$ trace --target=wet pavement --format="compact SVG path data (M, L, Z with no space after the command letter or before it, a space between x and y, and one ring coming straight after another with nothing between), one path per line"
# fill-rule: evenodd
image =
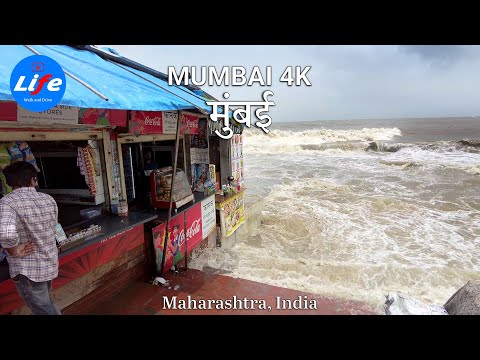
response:
M322 296L231 277L219 274L190 269L184 272L167 274L165 278L168 282L167 286L151 284L139 281L133 283L124 289L90 308L85 310L84 314L101 315L249 315L330 315L377 314L372 308L362 303L322 297Z

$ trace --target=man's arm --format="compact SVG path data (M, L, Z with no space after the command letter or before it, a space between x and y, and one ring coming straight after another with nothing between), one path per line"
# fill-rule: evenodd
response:
M0 204L0 245L8 251L8 248L11 248L17 246L19 242L19 238L17 230L16 219L17 215L14 209L8 205L4 204Z
M13 208L8 205L0 204L0 245L7 251L10 256L15 257L22 257L26 256L30 254L34 251L34 246L32 242L25 243L23 244L19 244L19 238L17 230L16 221L17 214Z
M30 241L27 243L21 244L11 248L6 249L7 252L13 257L23 257L28 255L34 252L35 248L32 242Z

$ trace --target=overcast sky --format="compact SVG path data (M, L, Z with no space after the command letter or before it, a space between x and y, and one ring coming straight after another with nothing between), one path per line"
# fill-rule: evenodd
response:
M201 86L208 92L220 99L226 90L231 94L230 101L260 101L262 92L269 89L275 93L271 99L277 104L269 112L273 121L307 121L337 119L367 119L421 117L480 116L480 46L455 45L451 46L358 46L335 46L317 45L313 46L233 45L154 45L100 45L115 48L121 55L166 73L168 66L174 66L179 70L181 66L215 66L219 71L224 66L245 66L248 76L255 65L263 69L267 66L273 66L272 87L250 86L235 87ZM307 76L313 86L288 86L278 80L287 66L312 66Z

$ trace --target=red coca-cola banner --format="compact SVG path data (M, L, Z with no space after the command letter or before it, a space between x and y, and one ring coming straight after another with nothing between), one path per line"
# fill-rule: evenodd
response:
M172 266L177 264L184 256L184 248L183 248L185 240L184 221L184 213L182 213L174 217L170 220L169 229L169 238L164 267L164 272L168 271ZM162 223L153 229L153 239L158 273L160 271L162 262L164 247L164 241L166 233L166 223Z
M180 132L181 134L185 134L188 128L188 133L191 134L199 134L199 118L195 116L191 115L183 114L182 112L182 124Z
M146 134L163 134L162 119L162 111L131 111L130 114L129 129L129 133L137 135Z
M202 222L201 203L197 203L186 211L172 218L170 224L169 238L163 273L167 272L172 266L177 264L185 255L185 238L187 238L187 253L190 253L202 240ZM164 241L166 233L166 223L163 223L153 228L153 240L157 267L157 271L160 272L163 257ZM186 229L183 225L186 220Z
M137 135L148 134L168 134L175 135L176 131L178 119L178 112L174 111L131 111L130 114L129 129L129 133ZM199 134L199 118L196 116L182 113L180 133L184 135L187 131L190 134Z
M202 240L202 213L201 204L200 202L195 205L187 210L186 210L185 214L186 218L186 229L187 249L187 253L190 253Z

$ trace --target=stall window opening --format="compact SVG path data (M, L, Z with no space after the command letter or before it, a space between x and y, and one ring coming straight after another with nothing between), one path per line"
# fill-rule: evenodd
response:
M133 144L126 144L122 145L122 149L123 161L127 199L130 208L134 210L147 209L152 209L151 196L150 173L154 170L173 166L175 154L175 140L166 140L155 142L145 142ZM186 171L184 164L184 157L182 140L180 143L178 155L177 168Z
M83 215L88 208L96 207L99 211L106 210L101 208L106 206L105 181L105 175L102 163L102 145L100 141L93 140L83 141L31 142L30 146L35 157L39 168L38 179L39 191L47 193L55 199L59 208L59 222L65 227L82 222L86 220Z
M157 143L149 142L127 145L122 145L122 150L126 190L129 207L139 210L140 209L151 208L150 193L150 187L149 176L151 171L157 169L168 166L172 166L174 158L174 141L163 141Z

